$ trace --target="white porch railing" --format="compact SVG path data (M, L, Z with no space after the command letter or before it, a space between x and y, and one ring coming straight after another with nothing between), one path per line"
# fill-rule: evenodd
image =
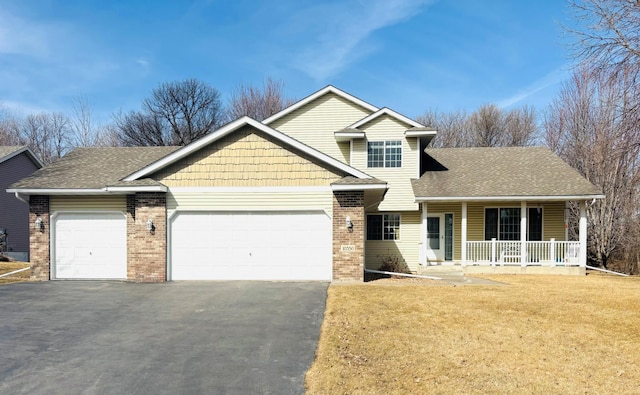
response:
M576 241L556 241L552 239L549 241L531 241L525 242L525 252L524 257L521 251L522 245L522 241L500 241L493 239L490 241L467 241L466 256L466 264L471 265L515 265L530 266L534 265L557 266L580 266L579 252L580 242Z

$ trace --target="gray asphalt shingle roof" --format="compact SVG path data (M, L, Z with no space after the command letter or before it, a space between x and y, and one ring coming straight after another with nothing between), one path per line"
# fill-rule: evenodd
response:
M368 185L387 184L387 182L374 178L362 179L351 176L346 176L332 183L332 185Z
M412 180L413 191L416 198L468 198L522 196L540 196L551 197L593 195L600 195L601 191L589 182L574 169L545 147L512 147L492 148L461 148L427 149L425 153L436 161L432 166L443 165L439 171L426 171L418 180Z
M130 183L120 182L123 178L145 166L158 160L180 148L172 145L172 147L105 147L77 148L59 160L35 172L30 176L13 184L10 188L17 189L96 189L108 186L131 186L160 185L154 180L137 180Z
M13 153L14 152L24 148L24 146L0 146L0 162L5 157Z

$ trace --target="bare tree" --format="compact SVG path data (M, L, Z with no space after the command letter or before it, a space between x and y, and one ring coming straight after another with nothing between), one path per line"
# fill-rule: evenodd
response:
M0 145L20 145L24 143L20 141L19 133L19 129L16 117L5 107L0 104Z
M188 79L183 81L164 83L152 91L151 97L144 99L142 105L143 111L132 111L127 114L118 114L114 116L115 127L119 130L120 142L124 145L141 145L145 146L164 145L185 145L209 133L223 124L224 115L219 92L205 83L195 79Z
M280 111L290 105L295 101L284 97L284 82L274 80L269 76L263 83L262 87L257 87L251 84L247 85L241 84L232 92L228 113L228 117L232 120L245 116L261 121Z
M548 146L605 193L605 199L595 201L588 207L589 241L590 258L605 267L612 256L621 246L622 240L629 235L629 218L637 218L638 186L640 179L640 147L636 143L640 137L639 120L635 111L629 111L630 95L636 96L633 79L622 73L615 79L602 75L596 76L588 70L576 71L571 80L566 83L551 106L544 123ZM577 217L577 205L571 205L573 217ZM575 232L575 227L570 227L571 232Z
M31 114L25 117L22 121L18 122L16 126L19 130L20 141L28 145L40 158L45 163L50 163L61 157L70 150L69 137L71 133L70 128L70 122L68 117L62 113L49 113L43 112L36 114Z
M537 130L536 112L532 108L527 106L507 111L492 104L482 106L470 115L460 111L449 113L438 113L434 111L428 111L417 119L420 123L434 128L439 132L432 144L433 147L479 147L502 146L523 146L530 145L535 141Z
M463 111L449 112L439 112L429 110L417 118L418 122L426 126L432 127L437 130L437 134L430 146L437 148L450 147L452 148L469 146L469 139L467 127L467 123L468 115Z
M590 71L602 73L611 76L622 72L626 74L632 73L634 79L640 70L640 7L637 0L570 0L570 4L575 14L575 18L578 23L576 28L565 28L575 39L571 47L572 55L584 65L588 65Z

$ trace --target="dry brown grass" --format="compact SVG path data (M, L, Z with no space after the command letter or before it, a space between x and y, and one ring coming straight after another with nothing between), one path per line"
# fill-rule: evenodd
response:
M326 312L316 358L306 377L307 394L427 394L431 393L502 394L640 394L640 279L590 275L585 277L535 276L504 276L486 277L509 284L505 286L429 286L413 282L407 285L368 283L330 286Z
M29 267L29 263L19 262L0 262L0 275L24 268ZM0 277L0 284L12 283L14 282L29 281L30 274L29 270L18 273L4 277Z

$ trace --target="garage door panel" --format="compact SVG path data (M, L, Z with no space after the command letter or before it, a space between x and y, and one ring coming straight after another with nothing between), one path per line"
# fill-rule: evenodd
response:
M126 219L121 213L61 213L54 218L55 234L54 278L63 279L125 279L127 274L126 265Z
M171 278L175 280L324 280L331 280L331 222L325 212L190 212L178 213L171 222ZM213 224L210 228L205 224Z

